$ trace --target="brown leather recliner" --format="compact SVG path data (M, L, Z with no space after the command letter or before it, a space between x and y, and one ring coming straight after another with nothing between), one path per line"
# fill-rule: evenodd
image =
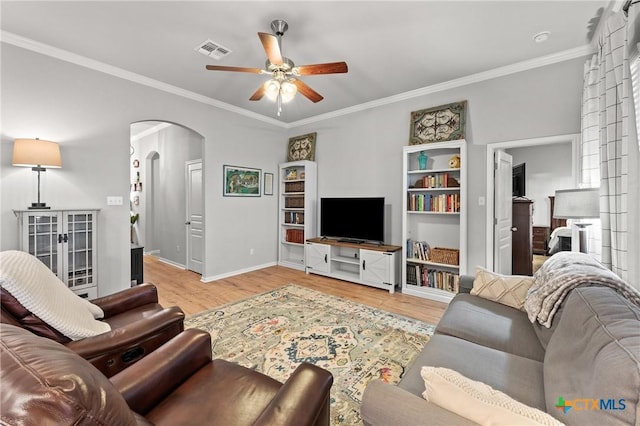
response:
M284 384L252 370L223 360L212 360L210 334L194 328L184 331L149 355L116 375L108 379L76 354L56 342L36 336L17 327L0 324L0 380L2 387L0 394L0 419L3 424L146 425L297 425L328 425L330 392L333 379L328 371L310 364L300 364Z
M179 307L163 308L158 302L157 288L151 284L143 284L105 297L90 301L105 311L103 320L111 326L111 331L95 336L73 341L47 324L27 309L6 290L0 287L0 301L1 305L0 322L15 325L30 331L34 334L48 338L66 346L90 362L108 377L112 376L151 352L183 330L184 314Z

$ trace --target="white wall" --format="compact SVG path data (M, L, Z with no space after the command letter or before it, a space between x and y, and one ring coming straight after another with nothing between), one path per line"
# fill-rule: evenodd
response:
M98 238L99 295L106 295L130 285L130 240L129 207L130 123L146 120L157 120L178 123L194 130L204 137L205 219L206 223L205 252L208 259L203 277L211 277L272 262L276 259L277 221L277 197L243 198L222 196L222 164L231 164L259 168L273 173L285 157L287 138L281 127L222 110L9 45L3 44L1 54L2 123L0 153L0 248L4 250L18 247L17 221L11 209L24 209L34 200L33 173L30 169L10 166L13 140L20 137L37 137L60 142L63 169L47 171L45 201L53 207L76 208L100 208ZM106 206L106 196L123 196L124 206ZM249 256L248 245L255 249L255 255Z
M384 196L387 202L392 204L391 239L388 243L401 245L402 167L402 147L408 144L410 112L462 100L468 100L467 121L469 201L468 233L469 268L485 264L486 206L478 206L478 197L486 195L486 144L496 142L575 133L580 131L580 105L581 101L583 58L556 64L395 103L290 129L288 137L317 131L316 158L318 162L318 197L341 195L373 195Z
M525 162L525 186L526 198L533 200L533 226L550 226L550 203L549 196L554 196L556 190L574 188L575 184L572 175L572 148L571 143L556 144L509 149L504 150L512 156L514 166Z

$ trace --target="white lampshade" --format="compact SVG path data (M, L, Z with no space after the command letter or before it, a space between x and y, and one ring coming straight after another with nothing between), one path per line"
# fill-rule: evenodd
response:
M281 84L280 92L281 91L282 100L285 104L286 103L292 100L297 92L297 86L289 81L286 81Z
M578 219L597 218L600 216L599 195L599 188L585 188L581 189L557 190L555 194L553 217L561 219Z
M59 146L57 143L49 141L37 139L17 139L14 141L12 165L17 166L32 167L37 166L49 168L61 168L61 158Z
M267 81L264 86L265 88L265 94L270 100L274 101L277 99L280 88L280 84L277 80L273 79Z

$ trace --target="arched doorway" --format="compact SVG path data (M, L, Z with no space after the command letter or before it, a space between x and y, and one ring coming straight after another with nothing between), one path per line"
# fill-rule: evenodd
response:
M187 180L186 165L198 161L202 162L204 138L195 131L180 125L162 121L151 120L131 123L131 144L132 148L131 165L131 190L130 205L132 214L138 214L138 220L134 227L133 242L144 247L144 253L155 256L162 261L184 269L191 269L201 274L204 261L204 247L193 247L192 244L203 244L202 239L196 240L189 238L191 227L188 217ZM199 253L203 257L200 264L189 261L189 252ZM200 198L196 204L204 207L204 191L201 187L196 193Z

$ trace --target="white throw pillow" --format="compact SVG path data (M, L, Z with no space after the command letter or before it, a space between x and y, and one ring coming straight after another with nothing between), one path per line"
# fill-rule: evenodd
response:
M472 380L451 369L425 366L421 370L421 375L425 383L426 391L422 394L426 400L479 424L495 426L502 425L508 426L515 425L562 425L564 424L552 416L542 411L526 405L513 399L502 392L495 390L485 383Z
M504 275L489 271L481 267L476 267L476 273L471 294L509 306L524 311L524 305L529 287L533 284L534 280L532 276Z

